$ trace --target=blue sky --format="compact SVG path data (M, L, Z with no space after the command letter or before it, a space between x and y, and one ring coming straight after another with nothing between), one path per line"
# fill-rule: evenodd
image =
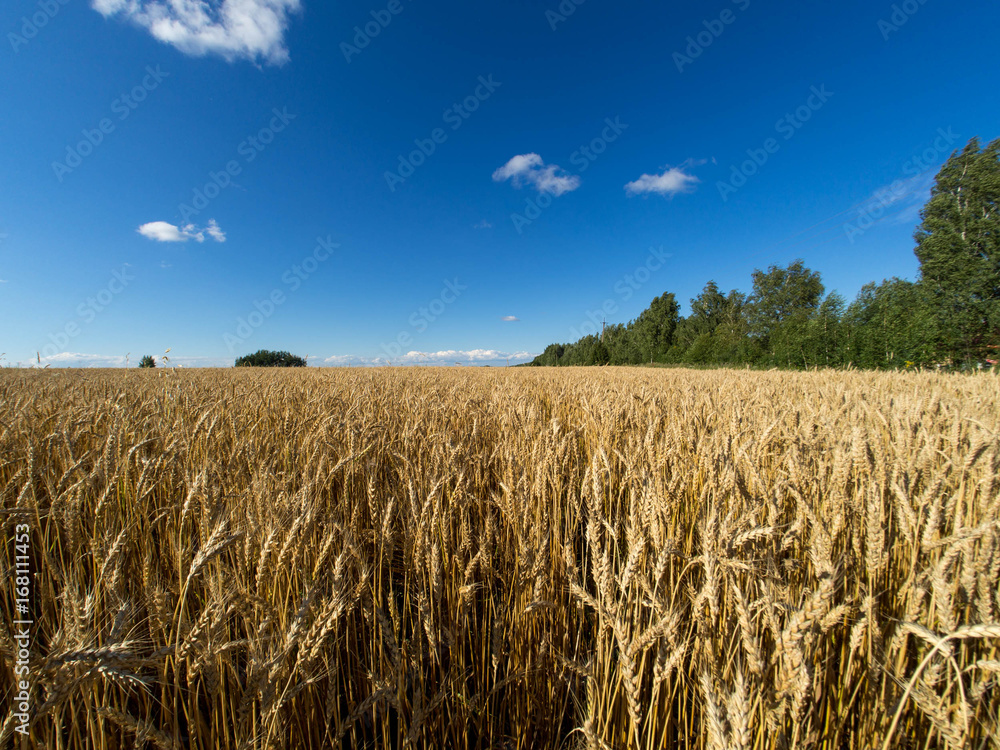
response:
M802 258L849 301L866 281L917 274L911 236L937 166L974 136L991 139L999 134L995 39L1000 9L995 3L722 0L688 3L525 0L501 3L279 0L6 0L0 13L0 77L4 101L0 146L0 348L7 363L106 366L171 349L171 365L222 365L258 348L287 349L320 364L512 363L593 330L591 321L628 322L659 294L673 291L684 304L710 280L747 291L751 270Z

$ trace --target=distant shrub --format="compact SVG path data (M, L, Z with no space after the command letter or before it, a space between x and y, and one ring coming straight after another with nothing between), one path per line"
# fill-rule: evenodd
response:
M146 355L141 358L139 365L139 368L156 368L156 362L154 358L150 355Z
M305 367L307 364L305 359L299 356L293 355L286 351L281 351L277 352L265 350L261 350L252 354L241 356L235 362L235 367Z

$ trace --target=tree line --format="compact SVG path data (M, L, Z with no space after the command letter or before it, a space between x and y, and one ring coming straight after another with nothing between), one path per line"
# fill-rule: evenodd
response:
M865 285L850 304L836 292L826 293L820 274L797 260L786 267L773 266L752 272L751 292L723 291L711 280L691 302L690 314L682 317L674 293L663 293L632 322L607 326L603 334L588 335L573 343L549 345L530 365L543 366L662 363L701 365L744 365L795 368L832 367L890 368L944 366L965 369L998 364L1000 349L1000 138L983 147L975 137L960 151L954 152L939 172L913 238L920 267L917 281L893 278Z
M235 360L234 367L307 367L307 359L284 351L259 350L255 353L241 356Z

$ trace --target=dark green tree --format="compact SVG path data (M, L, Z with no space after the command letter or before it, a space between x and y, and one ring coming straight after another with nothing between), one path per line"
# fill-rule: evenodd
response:
M667 353L673 343L675 333L680 319L679 306L673 293L665 293L653 299L650 305L631 325L631 332L636 346L644 362L660 361Z
M936 312L932 306L929 292L923 285L893 277L879 284L869 283L862 288L856 299L847 309L844 316L845 363L850 362L861 368L905 368L909 362L913 365L929 365L940 357L940 337Z
M720 322L715 331L713 345L715 361L719 363L741 364L753 361L757 358L756 342L749 337L748 304L746 295L734 289L727 295Z
M691 344L684 352L681 361L691 364L711 364L715 363L715 340L714 333L706 331L695 338Z
M693 363L705 363L714 361L714 335L725 311L726 298L719 290L715 281L709 281L698 296L690 300L691 314L681 320L678 324L670 357L671 361L681 361Z
M922 222L915 233L916 247L915 252L920 262L920 282L930 295L941 336L941 356L966 361L981 361L1000 341L1000 138L981 149L979 139L973 138L963 150L953 153L937 175L930 200L921 212Z
M532 365L537 366L558 366L565 350L564 346L560 344L552 344L547 346L543 353L537 357L532 361Z
M603 343L608 351L610 364L615 365L637 364L641 359L641 355L633 339L632 332L627 326L620 324L607 325L603 335Z
M842 365L846 344L843 328L843 317L845 313L846 305L844 298L836 292L831 292L823 300L816 311L807 322L801 346L805 367L836 367Z
M587 366L608 364L609 360L608 350L600 340L599 336L591 334L584 337L573 344L566 345L563 357L560 360L560 364Z
M258 352L240 357L235 362L235 367L305 367L307 363L305 359L299 356L293 355L286 351L277 351L259 350Z
M591 350L591 360L590 364L595 365L606 365L610 363L610 355L608 350L603 341L598 337Z
M697 297L691 300L691 315L689 319L696 321L701 329L698 333L713 332L720 323L726 307L726 296L721 293L715 281L710 280Z
M141 358L139 365L138 364L139 368L156 368L156 362L154 358L150 355L146 355Z
M758 342L764 361L781 366L796 366L804 364L801 350L809 318L818 308L824 289L819 273L806 268L801 260L796 260L786 268L770 266L766 273L756 268L752 274L753 291L749 299L749 311L750 333Z
M563 354L559 361L559 366L570 366L587 364L584 360L584 349L588 346L588 342L591 337L584 337L576 342L564 345Z

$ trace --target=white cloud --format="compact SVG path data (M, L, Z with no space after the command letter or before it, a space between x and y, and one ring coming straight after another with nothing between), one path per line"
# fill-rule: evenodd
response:
M473 350L445 350L434 352L425 352L411 351L390 360L384 357L371 358L348 355L334 355L323 360L325 364L333 366L382 366L390 364L394 366L412 366L416 365L449 366L456 364L471 365L493 364L497 365L506 364L508 360L513 364L529 361L536 355L528 352L508 352L486 349L475 349Z
M536 152L512 157L504 166L499 168L494 173L492 178L496 181L502 181L511 178L515 178L515 183L521 175L526 174L536 167L540 167L544 164L542 158Z
M147 238L162 242L179 242L186 241L191 238L181 231L177 226L160 221L143 224L139 227L137 231Z
M887 220L892 224L914 224L918 222L920 211L929 199L936 178L932 170L909 178L895 181L876 190L859 208L857 212L858 217L865 217L876 220Z
M910 205L900 210L896 215L892 217L891 222L894 225L915 225L920 223L920 213L930 196L929 194L920 201L911 203Z
M240 58L280 65L290 59L284 36L289 24L289 15L300 10L301 0L92 0L92 7L106 17L121 16L146 29L156 40L172 45L185 54L196 56L217 54L229 61Z
M505 322L519 322L520 320L518 317L510 315L506 316L501 317L501 320Z
M68 352L63 352L47 357L42 357L36 360L35 364L42 366L61 367L108 368L124 367L126 363L126 356L115 356Z
M700 181L697 177L686 172L683 165L679 167L667 168L662 174L644 174L639 178L625 185L626 192L631 195L654 193L668 197L680 193L692 192Z
M209 236L216 241L221 243L226 241L226 236L214 219L211 219L205 231L206 231Z
M489 229L493 227L492 223L485 220L482 220L473 226L473 228L478 229Z
M493 181L502 182L510 179L517 188L526 184L534 186L539 192L549 192L556 196L576 190L580 185L580 176L568 174L557 165L546 165L540 156L535 153L516 155L492 174Z
M207 227L200 229L191 224L180 227L161 221L150 222L142 225L137 229L138 233L152 240L163 242L186 242L193 239L198 242L203 242L206 234L217 242L226 242L226 236L215 220L211 219Z

